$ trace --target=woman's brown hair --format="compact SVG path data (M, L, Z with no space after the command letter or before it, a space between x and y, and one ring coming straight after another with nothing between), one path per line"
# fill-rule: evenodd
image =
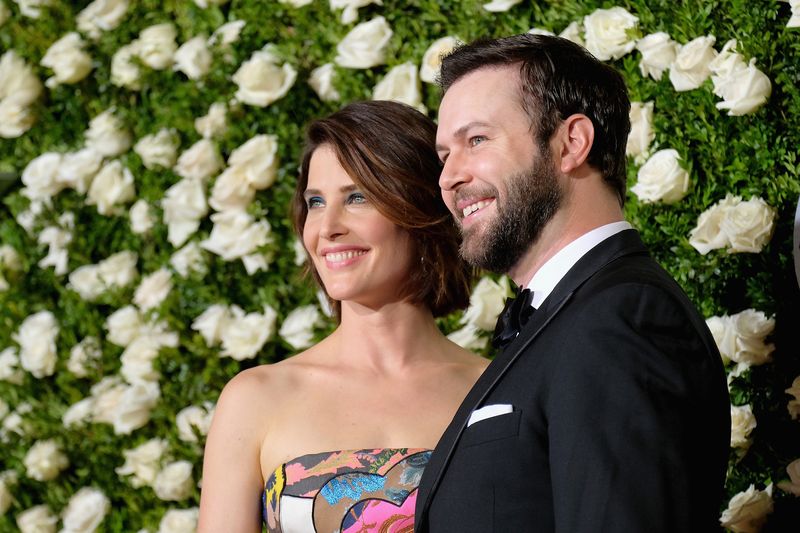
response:
M304 193L307 186L310 161L315 151L323 145L332 148L339 162L354 182L383 216L408 232L412 245L412 257L418 257L417 268L410 271L402 292L410 302L427 306L436 317L467 306L469 295L470 268L459 256L460 235L457 227L441 198L438 183L441 166L435 148L436 126L430 119L410 106L390 101L366 101L352 103L326 118L314 121L308 128L300 172L292 204L292 216L295 229L301 240L308 211ZM325 287L310 260L307 267L319 285ZM340 314L340 302L330 301L338 319Z

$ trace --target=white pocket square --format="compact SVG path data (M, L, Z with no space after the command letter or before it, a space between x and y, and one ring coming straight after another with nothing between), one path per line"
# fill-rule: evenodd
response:
M468 419L467 426L468 427L477 422L490 418L513 412L513 406L510 404L493 404L491 405L487 405L473 411Z

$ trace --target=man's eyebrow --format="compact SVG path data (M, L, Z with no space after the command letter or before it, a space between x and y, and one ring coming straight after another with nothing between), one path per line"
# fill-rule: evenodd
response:
M472 121L460 127L453 133L453 137L458 139L465 137L468 131L473 128L478 127L490 127L490 124L482 121ZM438 143L435 146L436 151L445 151L448 149L446 147Z

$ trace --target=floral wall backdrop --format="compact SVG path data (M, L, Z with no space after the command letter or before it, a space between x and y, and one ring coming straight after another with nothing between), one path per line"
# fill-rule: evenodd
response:
M221 388L236 372L253 365L277 361L313 343L333 327L315 288L301 274L304 255L291 231L286 211L294 185L305 124L351 100L372 98L401 100L435 116L439 95L434 85L439 55L461 40L531 31L555 33L580 43L624 72L633 101L627 215L659 260L675 276L707 318L728 369L732 406L732 454L720 524L735 532L796 530L800 505L800 345L797 333L800 297L792 263L792 233L800 183L800 2L769 0L527 1L213 0L0 0L0 389L0 531L194 531L196 522L204 438ZM508 288L507 279L485 276L476 283L469 310L443 319L440 326L458 342L488 355L487 338Z

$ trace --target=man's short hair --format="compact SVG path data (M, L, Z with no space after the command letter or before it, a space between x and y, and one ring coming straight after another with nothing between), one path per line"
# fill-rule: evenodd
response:
M586 115L595 127L594 140L588 159L589 164L600 170L605 181L617 194L623 206L626 194L626 143L630 128L630 102L623 78L615 69L598 60L584 48L564 38L542 35L523 34L495 39L481 39L457 48L443 59L439 81L443 94L462 77L478 69L520 65L521 105L530 118L535 141L540 148L546 145L561 121L576 113Z

